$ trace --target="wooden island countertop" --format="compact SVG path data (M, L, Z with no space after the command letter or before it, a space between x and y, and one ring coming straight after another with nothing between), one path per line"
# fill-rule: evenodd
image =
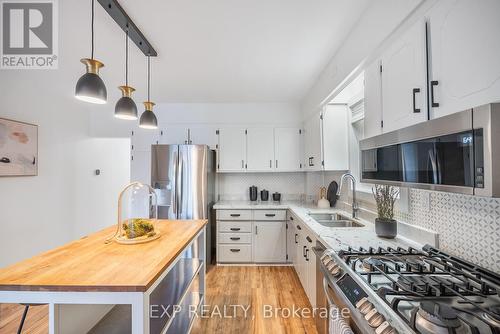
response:
M158 220L157 227L161 234L159 239L144 244L124 245L113 242L105 244L105 240L114 234L116 226L110 227L85 237L0 270L0 291L48 291L107 292L145 292L155 281L172 263L183 250L207 224L207 220L191 220L187 221L169 220Z

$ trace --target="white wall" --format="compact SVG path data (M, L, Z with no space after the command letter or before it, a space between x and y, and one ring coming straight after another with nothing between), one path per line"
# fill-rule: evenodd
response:
M364 62L370 59L385 40L396 30L403 20L410 15L423 0L379 0L377 1L372 1L370 6L367 8L354 28L349 34L341 47L334 56L321 74L316 82L311 88L302 101L301 108L305 116L317 111L320 106L332 97L332 92L337 88L341 90L343 85L347 79L351 79L358 74L362 69Z
M109 142L89 138L90 111L95 110L100 113L112 113L114 102L119 95L117 87L122 78L123 66L116 56L122 53L124 40L115 25L100 6L96 4L96 56L108 66L102 70L103 77L108 86L110 104L101 106L82 103L73 97L76 81L86 70L78 60L89 55L90 47L89 35L90 13L90 2L73 0L59 1L59 70L0 70L0 116L39 125L39 169L37 177L16 177L0 178L0 267L34 255L64 243L106 225L114 224L115 206L110 200L116 198L119 186L128 181L129 167L128 140ZM91 173L99 167L104 171L98 178ZM109 166L120 166L119 171L113 171ZM137 60L137 52L133 52L132 59Z

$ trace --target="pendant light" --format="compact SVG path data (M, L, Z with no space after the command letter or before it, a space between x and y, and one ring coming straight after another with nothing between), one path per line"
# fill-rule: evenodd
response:
M125 85L117 87L122 91L122 97L116 102L114 117L127 120L135 120L138 118L138 114L137 107L134 101L131 97L132 93L136 90L132 87L128 86L128 39L129 41L128 30L126 32L126 38L125 69Z
M94 58L94 0L92 0L91 27L91 40L92 44L91 49L91 59L85 58L80 61L86 65L87 72L82 76L81 76L76 85L75 93L75 97L80 100L87 102L99 104L105 104L107 100L107 91L104 83L99 76L99 69L105 65Z
M145 109L140 118L139 127L146 129L157 129L158 127L157 123L157 119L153 111L154 103L150 101L150 55L148 55L148 75L147 80L148 80L147 84L148 100L145 102L143 102Z

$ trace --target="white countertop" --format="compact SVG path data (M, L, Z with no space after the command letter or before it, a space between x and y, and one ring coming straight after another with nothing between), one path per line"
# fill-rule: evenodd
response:
M436 246L438 245L429 241L437 240L437 235L430 231L423 230L413 226L405 224L398 229L406 233L405 235L399 235L395 239L380 238L375 233L375 227L373 222L362 219L355 219L365 226L361 227L328 227L321 225L309 216L309 213L338 213L350 217L350 213L336 208L326 209L321 209L311 204L302 204L299 202L271 202L264 203L260 202L238 201L221 201L214 204L214 209L252 209L256 210L265 209L284 209L289 210L306 225L309 229L325 246L336 250L349 247L357 248L362 247L366 248L371 247L406 247L411 246L419 249L426 243Z

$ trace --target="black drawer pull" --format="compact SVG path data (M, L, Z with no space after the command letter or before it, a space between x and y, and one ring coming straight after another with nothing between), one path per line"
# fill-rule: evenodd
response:
M277 215L275 214L265 214L266 217L274 217Z
M240 228L230 228L231 231L239 231L242 229Z
M308 236L306 236L306 240L311 243L312 243L312 239Z
M240 252L240 249L230 249L231 252Z
M295 234L295 244L298 244L297 238L298 236L298 234Z
M291 216L290 215L290 220L293 221L295 219Z
M242 238L238 237L230 237L230 240L236 240L234 241L239 240Z
M302 230L302 228L298 225L296 226L298 230Z
M438 85L440 83L437 81L431 81L431 106L434 107L439 107L439 103L435 102L434 97L434 87Z
M240 214L230 214L231 217L239 217L242 215Z
M309 251L309 249L306 249L306 251L305 255L306 261L309 261L309 255L308 257Z
M303 257L306 257L306 246L303 246Z
M413 91L413 113L420 113L420 108L416 108L416 94L421 92L419 88L414 88Z

